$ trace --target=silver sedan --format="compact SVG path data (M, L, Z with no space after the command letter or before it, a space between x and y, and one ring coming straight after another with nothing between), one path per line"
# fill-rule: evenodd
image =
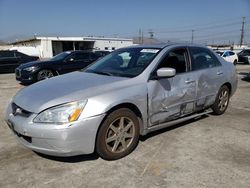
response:
M235 66L227 62L206 47L190 44L169 44L160 45L142 45L119 49L99 60L82 71L75 72L45 80L27 87L18 92L13 98L6 111L6 121L20 143L37 152L57 156L70 156L91 153L95 151L103 158L107 160L114 160L126 156L134 150L139 140L139 135L145 135L150 132L173 125L210 112L219 115L224 113L228 107L229 99L235 92L237 87L237 80Z

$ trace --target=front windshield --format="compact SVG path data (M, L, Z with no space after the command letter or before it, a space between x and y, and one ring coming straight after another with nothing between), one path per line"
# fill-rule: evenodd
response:
M60 53L50 59L53 61L62 60L68 56L68 55L72 53L70 52L64 52Z
M114 52L106 56L90 66L86 69L85 68L85 72L108 75L112 76L129 77L134 77L138 75L143 72L143 70L147 67L157 54L160 50L161 49L153 48L124 48L126 49L121 49Z

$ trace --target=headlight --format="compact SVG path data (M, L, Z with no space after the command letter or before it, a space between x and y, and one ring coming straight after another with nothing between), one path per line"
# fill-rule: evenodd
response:
M24 68L25 71L29 71L30 72L36 70L38 68L35 66L30 67Z
M82 112L87 102L87 100L83 100L85 101L81 101L68 103L54 107L48 109L40 113L34 118L33 122L38 123L53 123L60 124L72 122L77 120Z

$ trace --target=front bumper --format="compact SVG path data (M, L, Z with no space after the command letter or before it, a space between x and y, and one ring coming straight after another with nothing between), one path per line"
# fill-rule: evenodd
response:
M24 83L31 83L36 81L36 79L35 72L30 72L22 70L23 69L16 68L15 70L16 80L21 82Z
M72 156L84 154L89 154L94 152L96 136L98 128L105 115L105 114L100 115L93 117L80 120L73 123L61 125L57 125L40 123L34 123L32 121L37 114L31 114L28 118L20 115L13 115L11 105L9 105L7 109L6 116L5 118L8 125L11 129L19 142L28 148L37 152L49 155L56 156Z

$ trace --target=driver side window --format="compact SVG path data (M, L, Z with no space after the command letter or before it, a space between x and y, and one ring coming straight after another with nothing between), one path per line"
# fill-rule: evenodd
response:
M183 73L187 71L187 64L188 54L186 49L184 48L180 48L182 49L178 49L170 51L164 58L159 65L157 69L162 68L172 68L176 70L176 74L181 73Z
M83 53L85 52L81 53L76 53L75 56L74 60L77 61L85 60L89 60L91 58L89 56L91 55L88 53Z

